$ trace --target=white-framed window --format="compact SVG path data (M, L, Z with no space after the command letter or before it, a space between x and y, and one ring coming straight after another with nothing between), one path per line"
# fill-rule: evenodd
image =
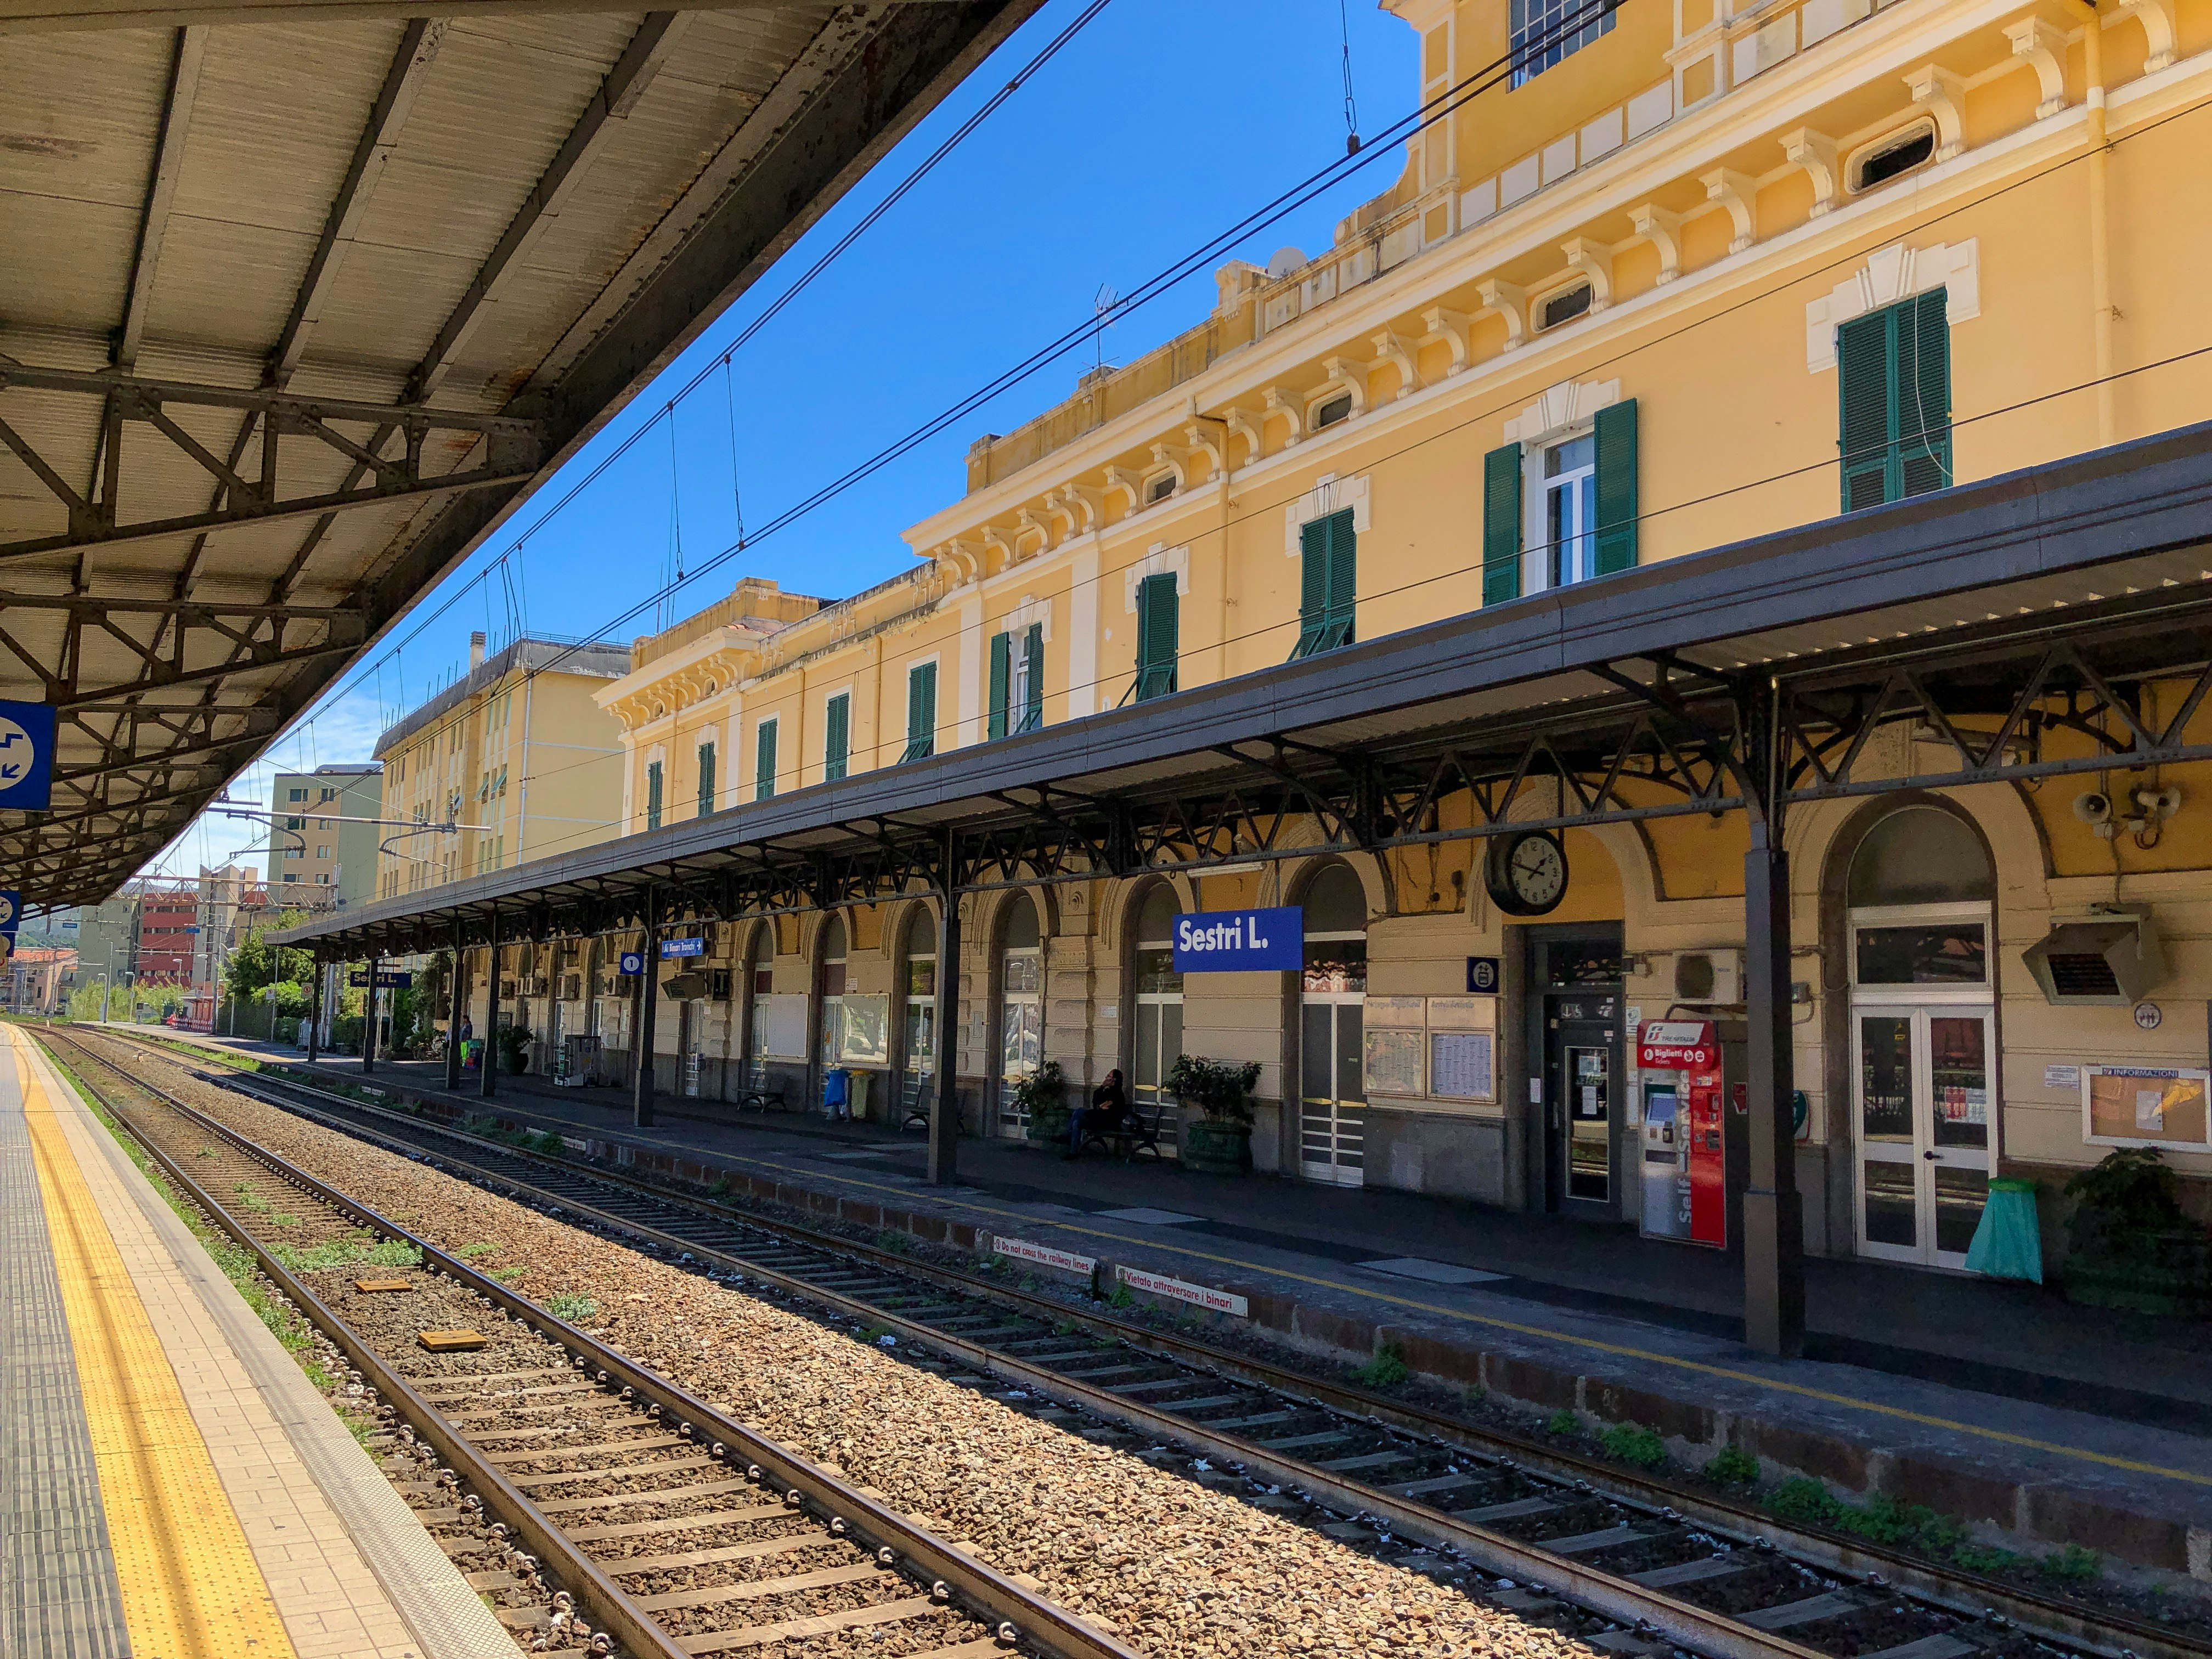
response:
M1849 157L1845 169L1849 189L1854 193L1864 192L1926 165L1933 159L1938 143L1937 129L1932 118L1923 118L1861 147Z
M1528 503L1527 532L1532 590L1563 586L1585 580L1596 574L1596 460L1595 431L1588 428L1530 447L1525 497Z
M1537 332L1547 331L1588 314L1594 302L1594 285L1586 279L1569 284L1540 297L1533 307Z
M1312 412L1310 422L1310 428L1316 430L1340 422L1349 418L1353 411L1353 399L1350 392L1343 392L1325 399L1317 404Z
M1510 0L1511 83L1516 88L1613 29L1614 9L1600 9L1585 0Z
M1176 487L1176 477L1172 470L1160 471L1146 479L1143 487L1145 503L1148 505L1160 501L1174 494Z

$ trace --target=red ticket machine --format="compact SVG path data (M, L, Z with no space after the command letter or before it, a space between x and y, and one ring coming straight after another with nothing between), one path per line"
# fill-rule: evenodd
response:
M1727 1130L1723 1046L1715 1022L1669 1020L1647 1023L1640 1028L1638 1056L1643 1097L1642 1231L1648 1237L1674 1238L1716 1248L1728 1245Z

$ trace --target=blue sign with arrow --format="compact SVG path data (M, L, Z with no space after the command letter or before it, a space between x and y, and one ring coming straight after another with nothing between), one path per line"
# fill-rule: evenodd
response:
M707 941L699 938L675 938L661 940L659 953L663 959L697 957L704 954Z
M56 712L50 704L0 701L0 806L11 810L43 811L49 809L52 757L55 745Z

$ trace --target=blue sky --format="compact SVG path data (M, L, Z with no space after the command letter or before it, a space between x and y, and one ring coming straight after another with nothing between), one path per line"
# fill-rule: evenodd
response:
M617 623L672 576L678 535L690 570L732 545L739 518L759 526L1091 316L1102 288L1126 294L1345 152L1342 23L1348 27L1360 131L1373 133L1408 113L1415 98L1414 33L1370 0L1116 0L736 356L726 383L720 369L562 509L551 507L583 474L640 428L921 160L1082 9L1082 0L1051 0L546 488L230 789L234 797L265 802L271 770L368 758L377 734L465 665L470 630L628 638L656 627L655 612ZM1093 359L1087 343L812 513L682 590L659 625L704 607L747 574L834 599L911 564L899 531L958 497L973 438L1012 428L1066 395ZM1391 144L1333 189L1228 254L1263 263L1279 246L1326 247L1337 219L1395 180L1405 151ZM1200 319L1212 303L1214 260L1106 332L1105 359L1122 362ZM256 845L250 824L203 820L166 852L157 868L182 874Z

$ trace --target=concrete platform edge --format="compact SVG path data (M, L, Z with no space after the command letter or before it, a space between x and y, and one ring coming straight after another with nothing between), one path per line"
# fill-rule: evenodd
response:
M428 1659L510 1659L514 1641L293 1359L103 1125L89 1138L135 1201L241 1364L296 1455ZM48 1088L67 1097L74 1092L40 1049L33 1062L49 1068Z
M1267 1285L1219 1277L1213 1286L1249 1298L1251 1326L1305 1352L1362 1363L1392 1345L1417 1375L1544 1411L1571 1410L1599 1425L1631 1424L1656 1430L1676 1449L1709 1456L1731 1443L1759 1458L1771 1471L1807 1474L1850 1493L1885 1495L2046 1547L2078 1544L2134 1566L2212 1583L2212 1527L2043 1479L2009 1475L1964 1458L1886 1448L1850 1431L1777 1420L1689 1394L1638 1387L1598 1372L1314 1305ZM372 1085L394 1099L416 1103L437 1121L488 1120L501 1128L556 1129L626 1169L706 1188L726 1182L729 1192L807 1213L892 1231L987 1255L994 1226L851 1196L716 1163L710 1155L679 1156L597 1128L583 1134L560 1119L533 1119L512 1103L464 1108L384 1075ZM304 1073L279 1060L252 1056L280 1071Z

